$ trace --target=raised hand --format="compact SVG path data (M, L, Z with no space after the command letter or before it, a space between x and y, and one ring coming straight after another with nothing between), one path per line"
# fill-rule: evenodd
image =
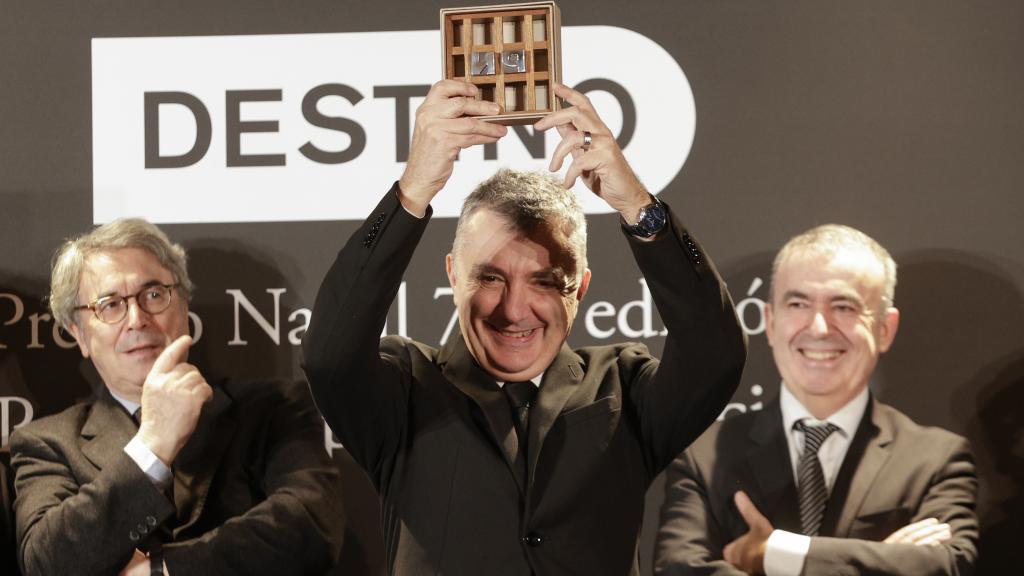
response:
M534 125L535 130L546 130L555 127L563 138L554 151L549 167L550 171L558 171L562 166L566 157L571 154L573 160L566 174L564 185L568 188L574 185L577 178L582 177L586 186L621 214L629 224L637 222L640 209L650 203L650 196L630 167L612 133L600 118L589 99L583 94L560 84L555 84L553 92L573 106L549 114ZM587 133L591 142L586 145Z
M154 363L143 385L142 394L142 417L138 434L141 441L163 462L169 466L195 430L202 407L213 395L212 389L196 367L186 362L188 350L192 343L191 337L186 335L179 338L166 347Z
M454 163L460 150L475 145L495 142L507 133L506 127L477 119L472 116L497 114L500 110L496 103L477 100L478 90L473 84L454 80L442 80L434 85L417 111L408 162L399 183L401 200L404 207L414 214L423 215L432 198L442 189L452 174Z
M762 515L743 490L734 494L734 501L741 515L748 526L748 532L727 545L723 550L724 559L741 570L750 574L764 574L764 557L768 539L774 529L769 520Z

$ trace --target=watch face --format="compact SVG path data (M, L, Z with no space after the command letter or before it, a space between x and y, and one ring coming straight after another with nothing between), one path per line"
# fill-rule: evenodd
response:
M666 214L664 208L659 202L655 202L643 210L638 226L646 235L652 235L660 231L666 220Z

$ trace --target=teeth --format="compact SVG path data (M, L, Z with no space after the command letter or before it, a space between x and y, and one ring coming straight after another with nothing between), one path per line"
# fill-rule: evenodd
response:
M534 329L523 331L507 331L503 330L499 331L502 336L513 338L525 338L529 336L533 333Z
M809 359L822 361L829 360L836 358L841 354L837 351L829 351L807 350L803 350L803 354Z

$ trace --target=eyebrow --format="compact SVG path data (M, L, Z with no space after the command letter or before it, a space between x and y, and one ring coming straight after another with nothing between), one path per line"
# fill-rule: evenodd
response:
M829 302L853 302L863 306L864 302L858 295L854 294L845 293L833 296L829 298ZM813 299L808 294L795 290L791 290L783 293L782 300L784 301L792 299L798 299L809 300Z
M475 264L472 270L472 276L479 276L483 274L492 274L503 275L505 274L503 270L495 266L488 264Z
M156 279L152 279L144 283L141 287L139 291L145 290L147 288L154 286L158 286L166 285L161 281ZM96 297L93 301L94 302L98 301L102 299L114 297L121 297L123 296L116 291L110 291L100 295Z

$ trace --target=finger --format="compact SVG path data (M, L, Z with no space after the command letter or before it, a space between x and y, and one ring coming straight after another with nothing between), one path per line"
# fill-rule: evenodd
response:
M565 108L550 113L534 124L535 130L543 131L553 127L566 126L573 126L592 130L594 127L592 122L588 122L578 108ZM580 126L585 123L587 126Z
M425 101L431 103L438 102L458 96L463 96L471 98L475 98L479 92L476 86L468 82L446 79L438 82L433 85L428 93Z
M449 121L444 125L444 129L450 133L467 135L474 134L484 135L495 138L500 138L506 135L508 131L506 126L472 118L465 117Z
M723 548L723 559L733 565L737 564L737 560L735 557L735 551L737 547L737 543L738 539L728 544Z
M927 518L905 526L892 533L889 537L888 537L882 542L891 543L902 541L908 535L921 528L926 526L938 524L938 520L935 518Z
M577 140L571 133L562 139L553 151L551 160L549 164L549 171L554 172L560 170L564 162L566 156L576 148Z
M183 335L170 344L163 350L154 363L151 372L165 373L169 371L174 367L184 361L187 356L188 351L192 343L192 338L188 335Z
M501 138L477 134L475 135L462 136L455 138L455 145L463 149L482 144L488 144L496 142Z
M573 106L585 110L593 110L592 103L586 95L560 83L554 83L554 91L555 95L561 98Z
M575 180L581 176L584 172L594 169L589 165L593 162L589 162L585 155L575 159L567 171L564 183L565 188L568 189L575 185Z
M770 523L759 511L743 490L735 492L734 501L741 515L744 519L748 526L752 529L756 527L761 528L770 527Z
M198 397L204 404L212 399L213 395L213 391L211 386L204 381L202 385L197 387L192 390L192 394Z
M923 546L939 546L951 540L952 536L950 530L943 530L913 543L916 545Z
M465 116L494 115L500 113L500 107L495 102L475 100L469 97L454 97L439 105L444 106L441 110L440 116L444 118L459 118Z
M934 525L922 527L910 533L903 538L903 541L911 543L918 543L923 540L929 539L936 534L949 531L949 524L937 524Z

